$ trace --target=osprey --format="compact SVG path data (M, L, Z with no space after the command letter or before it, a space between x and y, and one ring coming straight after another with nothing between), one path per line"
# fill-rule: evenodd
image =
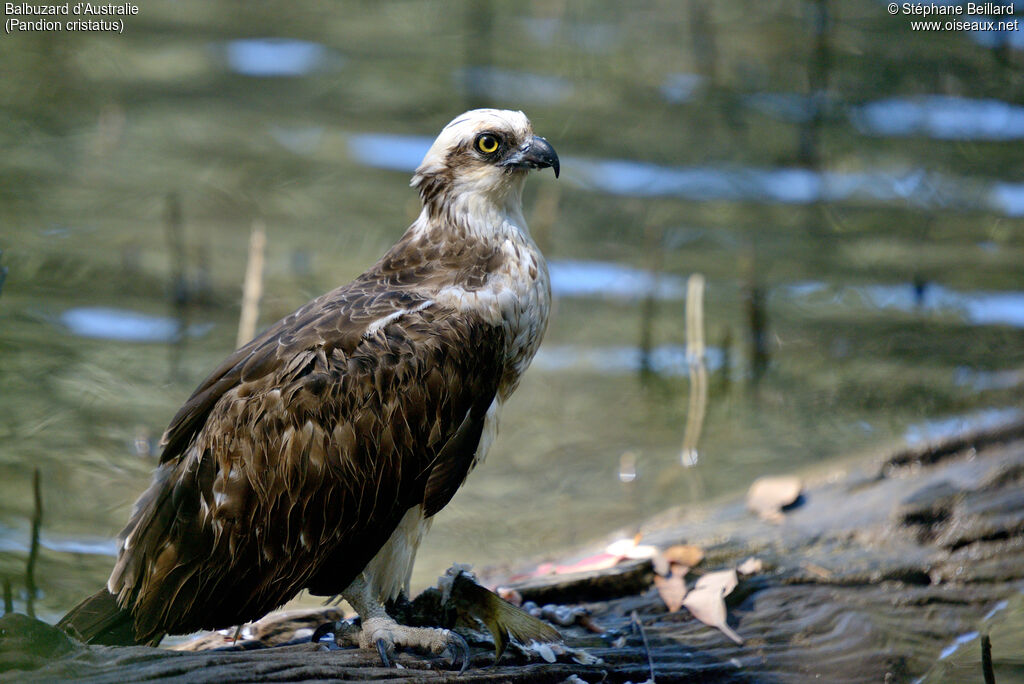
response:
M382 607L409 585L415 553L435 514L447 504L495 439L499 414L537 350L549 319L550 287L545 261L529 234L522 212L521 196L527 170L549 167L559 173L559 158L521 112L483 109L464 113L444 127L411 179L424 204L420 215L400 239L374 266L351 282L308 303L232 354L201 384L173 418L164 436L160 465L119 538L119 556L105 588L70 611L58 625L86 641L105 644L156 643L166 634L229 627L256 619L305 590L315 595L344 597L362 618L360 646L379 649L382 659L397 645L436 651L466 649L460 637L447 630L401 626Z

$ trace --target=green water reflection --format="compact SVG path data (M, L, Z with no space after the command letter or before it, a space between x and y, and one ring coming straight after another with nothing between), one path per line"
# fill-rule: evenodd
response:
M44 512L36 610L50 620L106 580L114 539L155 465L154 444L177 407L233 346L249 231L254 218L266 223L268 238L263 325L360 272L398 237L418 208L408 182L409 153L464 108L483 105L522 108L564 157L562 181L535 175L527 191L526 213L559 278L554 316L541 356L508 407L495 449L437 521L420 555L414 582L423 587L454 560L484 565L553 552L630 526L657 511L745 487L753 478L964 426L956 416L996 422L1016 417L1024 378L1024 174L1021 53L985 45L1000 38L945 32L915 33L877 2L563 2L215 3L147 2L122 35L18 33L0 40L0 263L9 269L0 294L0 578L10 579L22 608L34 469L41 470ZM693 271L707 276L706 327L716 362L697 467L679 466L687 410L683 287ZM766 366L755 388L749 321L763 314ZM657 350L656 376L640 382L637 344L646 337ZM634 453L637 479L620 482L620 458ZM358 148L369 134L381 136L376 147Z

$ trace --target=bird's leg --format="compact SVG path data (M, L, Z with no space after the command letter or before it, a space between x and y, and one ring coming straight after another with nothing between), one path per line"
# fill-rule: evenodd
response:
M376 648L385 667L390 667L390 657L396 647L408 647L435 654L449 653L454 666L461 660L460 672L464 672L469 662L469 650L464 638L447 629L402 626L386 614L383 604L361 574L342 594L345 599L361 617L362 629L358 638L360 647L364 649Z

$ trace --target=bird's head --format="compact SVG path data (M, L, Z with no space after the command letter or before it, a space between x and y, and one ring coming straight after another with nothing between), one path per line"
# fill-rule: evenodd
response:
M424 203L428 207L451 203L455 200L472 201L484 200L500 205L519 202L527 170L552 167L557 178L559 171L559 159L553 147L543 138L534 135L531 123L521 111L479 109L465 112L446 125L432 145L414 175L411 184L419 190Z

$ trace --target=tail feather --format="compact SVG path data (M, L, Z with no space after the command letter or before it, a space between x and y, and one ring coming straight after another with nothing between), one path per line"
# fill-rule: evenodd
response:
M105 588L76 605L56 625L71 636L87 643L106 645L133 645L138 643L131 614L118 606L116 598Z

